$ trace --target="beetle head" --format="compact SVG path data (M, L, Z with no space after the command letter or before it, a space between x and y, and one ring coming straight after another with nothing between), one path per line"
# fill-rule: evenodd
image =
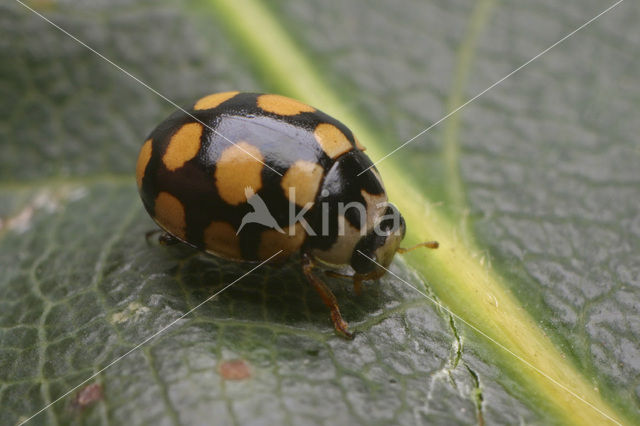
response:
M367 234L360 238L354 249L351 260L351 265L357 274L373 274L382 276L392 261L406 233L406 224L402 216L396 207L389 202L383 214L375 221L374 226Z

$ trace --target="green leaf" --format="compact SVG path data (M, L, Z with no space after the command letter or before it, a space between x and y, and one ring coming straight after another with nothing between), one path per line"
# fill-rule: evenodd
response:
M103 389L93 402L75 390L32 419L32 423L272 423L395 423L478 424L549 423L602 424L612 420L630 424L640 422L640 350L637 332L640 321L640 215L639 125L632 112L639 106L637 6L626 1L379 165L392 198L408 220L408 243L437 238L442 248L398 256L391 270L436 301L436 305L390 273L357 297L343 280L330 280L345 317L359 334L353 342L334 335L325 307L301 276L297 262L257 270L91 380ZM0 81L3 152L0 170L0 424L15 424L30 417L249 270L184 248L147 245L143 234L154 227L138 200L133 172L137 152L148 131L173 110L172 106L17 3L1 4ZM315 105L351 126L375 161L602 11L608 4L575 0L548 3L479 1L313 2L199 0L190 3L123 0L80 4L35 0L28 4L178 104L188 104L205 93L233 89L281 92Z

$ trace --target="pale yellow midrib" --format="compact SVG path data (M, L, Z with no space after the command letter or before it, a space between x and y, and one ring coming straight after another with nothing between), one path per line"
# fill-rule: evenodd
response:
M592 408L538 373L524 373L529 369L521 363L523 374L512 378L547 404L562 421L571 424L604 424L608 418L619 418L598 393L540 330L527 312L523 310L496 272L485 268L478 260L480 251L466 242L464 246L456 237L456 229L449 219L444 217L418 192L409 186L410 177L394 167L392 159L379 166L392 199L404 214L411 229L407 243L436 239L442 244L438 251L417 251L407 258L423 275L437 295L451 310L509 348L518 356L528 361L596 407ZM260 71L271 76L280 90L330 113L348 125L368 147L367 154L374 159L383 157L377 136L361 118L345 107L344 103L325 83L311 64L262 2L253 0L204 0L215 6L218 19L225 20L227 26L252 53L263 67ZM513 372L520 361L496 348L497 363Z
M471 16L468 30L459 47L456 60L456 64L452 83L447 102L446 115L460 107L466 101L465 94L475 54L477 41L480 35L484 29L493 8L496 4L496 0L479 0L476 4ZM462 111L458 110L445 120L441 125L443 145L442 155L445 166L445 178L447 193L448 210L454 212L459 219L463 218L464 212L467 206L465 192L460 169L460 130ZM464 227L463 232L470 234L469 230Z

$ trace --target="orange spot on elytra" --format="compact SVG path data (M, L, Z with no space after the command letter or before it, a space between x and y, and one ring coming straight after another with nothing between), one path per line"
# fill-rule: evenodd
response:
M204 231L204 236L205 250L221 257L233 259L242 259L239 242L239 239L234 228L229 223L221 221L212 221Z
M167 192L164 191L159 193L155 201L155 215L154 219L167 231L173 235L181 239L185 239L186 220L185 219L185 210L183 204L174 196Z
M217 163L215 174L216 187L221 198L226 202L232 205L237 205L247 201L245 188L250 187L255 194L262 186L262 181L261 174L263 166L263 157L259 149L253 145L242 141L230 146L223 151Z
M313 132L316 140L328 156L334 159L347 152L354 148L342 131L332 124L328 123L320 123Z
M199 150L201 145L201 138L203 127L200 123L189 123L184 125L172 136L165 153L163 157L163 161L168 170L173 171L181 167L188 161L195 157Z
M308 203L313 203L320 185L324 170L319 164L309 161L299 160L294 163L287 171L282 178L281 185L287 198L291 195L290 192L293 192L294 199L289 199L289 201L294 202L299 206L303 207Z
M139 188L142 186L142 180L143 180L146 168L150 160L152 151L152 140L148 138L143 145L140 151L136 167L136 176L137 184Z
M257 99L257 106L267 112L287 116L296 115L305 112L316 112L315 108L312 107L301 102L284 96L271 94L265 94L259 96Z
M269 229L262 231L258 250L258 255L259 259L263 260L267 259L282 250L274 260L281 261L287 258L299 250L306 238L306 233L302 225L299 222L293 225L283 228L283 233L273 229ZM289 236L290 232L294 235Z
M200 99L196 102L194 106L194 110L202 110L215 108L224 102L230 99L239 93L238 91L230 91L228 92L215 93L204 97Z

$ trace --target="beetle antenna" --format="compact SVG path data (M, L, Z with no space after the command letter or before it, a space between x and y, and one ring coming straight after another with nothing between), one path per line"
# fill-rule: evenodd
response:
M406 253L414 250L421 247L426 247L432 249L436 249L439 247L439 243L436 241L427 241L429 242L424 242L417 244L414 246L408 248L404 248L400 247L397 250L398 253Z

